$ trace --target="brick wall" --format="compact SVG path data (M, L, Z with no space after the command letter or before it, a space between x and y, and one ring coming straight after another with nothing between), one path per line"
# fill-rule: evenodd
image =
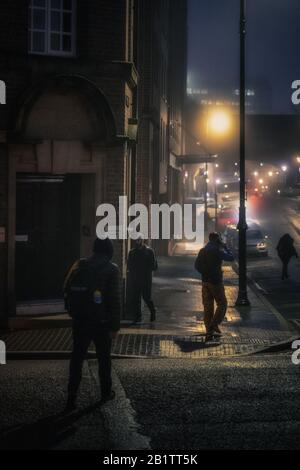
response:
M132 110L134 79L131 73L130 64L125 64L128 57L128 42L126 36L128 32L128 0L77 0L77 57L59 57L28 54L27 38L28 16L28 2L24 0L0 0L0 79L7 83L7 106L0 106L0 131L14 131L18 113L27 90L46 79L59 74L72 74L79 75L95 83L105 96L115 118L117 135L126 135L128 118L132 116ZM128 192L127 181L127 154L126 143L118 146L106 148L107 160L105 170L106 191L105 200L117 205L119 196ZM6 144L0 145L0 227L7 224L7 151ZM7 256L7 245L0 243L0 315L5 311ZM125 276L125 259L127 251L126 242L115 242L115 259L121 267L122 276Z

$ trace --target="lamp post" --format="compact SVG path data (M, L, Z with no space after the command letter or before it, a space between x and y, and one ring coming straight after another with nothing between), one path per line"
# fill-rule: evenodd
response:
M208 170L208 163L206 160L205 164L204 179L205 184L204 191L205 189L204 206L204 221L205 237L209 236L208 235L208 219L209 221L208 214L208 185L209 181Z
M247 270L246 247L246 234L247 230L246 215L246 207L245 203L246 197L245 162L245 41L246 27L245 0L240 0L240 196L239 219L238 225L239 235L239 288L238 295L235 306L249 306L250 304L247 293Z
M218 196L217 187L219 183L220 185L220 180L218 179L216 179L215 182L215 215L215 230L217 233L218 229Z

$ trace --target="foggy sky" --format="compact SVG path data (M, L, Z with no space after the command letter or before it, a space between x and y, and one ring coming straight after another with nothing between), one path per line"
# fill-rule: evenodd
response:
M291 98L291 84L293 80L300 79L300 0L247 0L247 72L248 84L251 79L262 79L270 84L272 91L272 107L267 112L280 113L292 113ZM225 86L238 87L239 69L239 0L189 0L189 43L188 84L193 87L204 86L211 86L221 88Z

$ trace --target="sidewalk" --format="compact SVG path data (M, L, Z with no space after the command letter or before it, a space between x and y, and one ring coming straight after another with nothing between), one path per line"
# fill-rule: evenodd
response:
M238 308L234 306L238 291L238 277L231 265L225 265L223 269L226 294L228 299L228 308L225 320L221 327L223 335L219 343L205 344L204 337L203 306L202 302L200 277L194 270L194 256L185 256L178 250L178 255L171 258L160 258L158 271L154 278L153 287L153 297L158 309L157 320L154 324L148 323L149 314L145 306L143 310L143 316L145 323L137 327L133 326L127 330L133 334L146 336L157 335L161 338L159 355L170 357L202 357L248 353L287 340L295 335L283 318L268 303L259 292L254 291L249 285L248 294L251 306ZM161 344L164 337L164 346Z
M252 307L236 308L234 305L238 289L238 278L231 265L224 265L224 282L229 305L225 321L222 325L223 336L220 340L209 343L204 343L203 307L201 297L201 283L198 275L194 269L194 256L191 251L187 254L179 247L176 256L159 259L159 269L153 279L153 298L157 307L157 322L149 323L150 314L144 306L143 311L144 324L138 325L124 324L117 338L114 342L112 351L115 356L140 357L179 357L198 358L212 356L227 356L250 353L296 336L283 319L268 303L261 294L249 287L248 295ZM61 328L43 328L35 330L16 331L11 333L4 333L1 338L6 342L8 357L18 357L39 354L45 357L68 357L72 345L71 336L71 329L63 323ZM92 345L90 352L94 357L94 350Z

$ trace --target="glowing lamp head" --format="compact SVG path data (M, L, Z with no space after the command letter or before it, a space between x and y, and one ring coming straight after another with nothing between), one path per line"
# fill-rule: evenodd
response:
M224 111L218 110L220 111L215 111L210 115L208 123L209 129L216 134L220 134L219 135L227 133L229 131L231 122L230 121L230 117L228 113Z

